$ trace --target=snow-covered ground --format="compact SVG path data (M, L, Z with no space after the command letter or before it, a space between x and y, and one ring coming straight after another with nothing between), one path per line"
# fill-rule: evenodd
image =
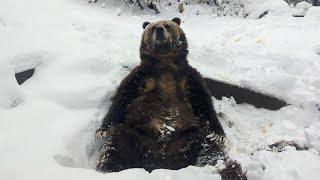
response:
M91 160L87 158L88 148L93 139L94 131L107 109L110 97L121 80L129 73L123 66L133 67L139 63L139 46L143 22L161 19L170 19L176 15L183 19L182 27L186 32L190 46L189 62L205 76L247 86L278 96L293 104L276 111L255 108L249 105L237 105L231 100L214 101L217 111L222 113L221 121L226 131L228 140L226 151L231 158L239 162L251 180L291 179L316 180L320 178L320 113L314 105L320 102L320 33L319 9L313 7L307 18L291 18L290 9L276 0L272 0L270 13L262 19L244 19L227 17L215 18L207 13L195 15L198 7L203 13L206 9L198 6L188 7L183 15L166 12L159 15L141 14L136 16L123 12L121 16L116 15L116 7L108 8L101 8L97 5L89 5L81 0L0 0L0 179L26 180L43 179L108 179L112 180L137 179L185 179L220 179L215 167L189 167L178 171L156 170L150 174L142 169L131 169L118 173L102 174L93 170ZM298 151L293 147L288 147L282 152L267 151L269 145L282 140L294 141L302 146L307 146L310 150ZM15 81L14 74L36 66L36 71L33 77L19 87ZM280 7L271 7L278 3Z

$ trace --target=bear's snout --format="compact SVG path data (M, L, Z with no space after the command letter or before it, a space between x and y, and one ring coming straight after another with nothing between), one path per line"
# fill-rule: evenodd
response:
M163 40L164 38L164 28L160 27L158 27L155 29L156 39L157 40Z

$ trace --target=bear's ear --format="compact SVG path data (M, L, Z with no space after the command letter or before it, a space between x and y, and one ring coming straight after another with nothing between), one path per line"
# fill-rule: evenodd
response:
M176 17L171 20L179 25L181 24L181 19L177 17Z
M143 29L145 29L147 25L151 24L149 23L151 22L147 22L147 21L143 23Z

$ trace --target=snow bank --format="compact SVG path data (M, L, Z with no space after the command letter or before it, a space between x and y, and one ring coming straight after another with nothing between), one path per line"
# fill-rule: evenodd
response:
M318 7L311 7L307 12L305 16L305 18L314 19L316 20L320 20L320 7L316 6Z
M247 171L248 179L255 180L261 179L264 180L275 180L282 179L280 180L299 179L312 179L316 180L320 175L320 165L319 167L320 160L318 152L312 151L297 151L293 149L287 151L278 153L274 152L264 151L258 151L254 153L251 157L246 159L244 157L243 159L239 158L240 161L243 162L242 164Z
M293 7L293 16L296 16L301 17L305 16L305 15L308 10L308 9L312 7L312 4L311 4L307 2L303 1L304 2L301 2L297 4L296 5L294 9Z
M256 19L262 14L267 11L269 15L286 15L290 14L290 8L288 4L285 1L281 0L243 0L243 2L245 6L245 14L248 14L248 18L251 18Z
M22 99L22 95L18 85L15 79L14 72L14 70L3 58L0 62L0 108L10 108L14 107L20 103L21 103Z
M33 52L23 53L15 56L10 59L10 62L14 69L14 72L17 73L30 69L32 69L38 67L40 64L49 59L48 54L46 51L41 51L37 52Z
M297 3L295 7L295 8L302 9L308 9L312 7L312 4L311 4L307 2L304 1Z
M320 45L315 45L313 49L314 49L315 53L318 55L320 55Z
M82 1L71 1L61 0L49 1L33 0L23 1L1 0L0 5L0 18L7 26L0 24L0 148L0 179L26 180L43 179L110 179L114 180L133 179L221 179L213 167L189 167L178 171L156 170L150 174L141 169L131 169L118 173L102 174L91 169L94 165L93 159L88 159L88 148L94 141L93 134L107 110L111 96L120 82L139 61L139 45L143 22L180 16L183 22L181 26L186 32L190 46L189 62L205 76L249 87L281 97L293 104L278 111L272 111L254 108L248 105L237 105L230 100L214 101L218 112L222 114L220 119L226 131L228 139L227 153L234 159L238 160L247 171L250 179L264 179L280 177L284 179L317 179L320 165L318 153L320 149L319 124L319 111L313 106L320 103L320 56L316 53L320 40L317 35L320 31L319 21L314 18L293 18L285 14L287 6L277 0L263 1L249 1L248 12L252 12L257 8L265 6L275 10L274 16L267 16L260 20L231 18L225 17L213 19L211 15L187 13L193 11L186 9L185 14L170 13L153 16L148 15L130 16L123 12L120 17L115 14L115 8L100 8ZM308 151L295 151L288 149L280 153L265 151L269 145L281 140L290 140L313 149ZM38 68L33 77L20 86L15 82L14 74L32 67Z

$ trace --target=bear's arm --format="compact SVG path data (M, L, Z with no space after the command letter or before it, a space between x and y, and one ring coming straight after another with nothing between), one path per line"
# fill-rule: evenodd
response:
M190 68L188 72L188 79L189 99L193 110L195 114L200 120L205 122L207 121L209 122L210 130L220 135L225 135L225 134L221 125L216 115L216 113L213 106L210 93L206 86L206 85L202 77L199 72L195 69L191 67Z
M125 115L125 112L129 103L138 96L138 89L143 79L143 68L139 66L132 70L132 71L121 83L112 99L112 104L107 114L103 120L103 122L100 128L101 129L106 129L112 124L118 124L122 123L123 120Z

